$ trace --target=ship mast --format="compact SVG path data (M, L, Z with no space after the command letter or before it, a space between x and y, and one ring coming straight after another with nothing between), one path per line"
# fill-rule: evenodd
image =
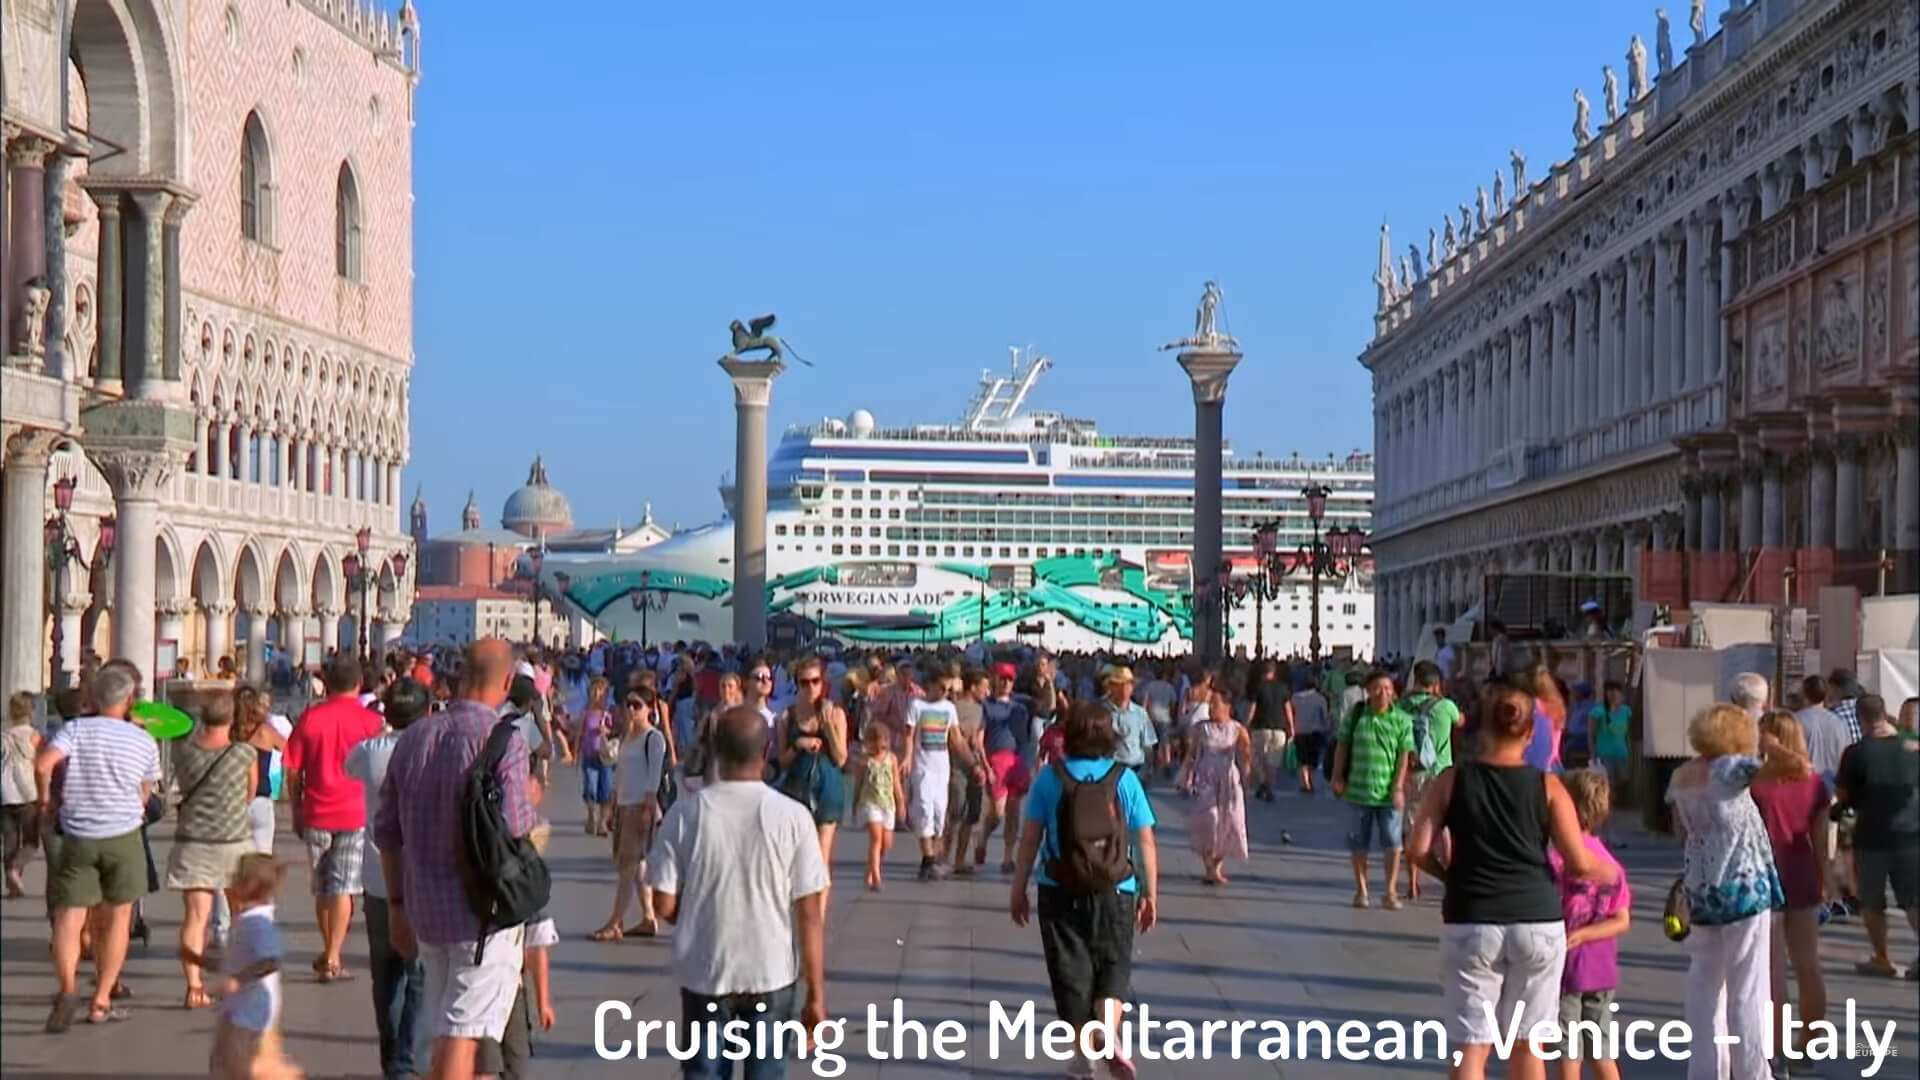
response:
M1050 360L1031 346L1024 348L1010 347L1011 359L1009 376L1000 376L988 371L982 373L979 388L962 418L961 428L971 431L991 430L1003 427L1017 416L1041 374L1050 366Z

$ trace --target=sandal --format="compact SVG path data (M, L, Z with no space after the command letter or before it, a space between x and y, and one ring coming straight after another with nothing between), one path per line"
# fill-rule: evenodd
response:
M61 1034L68 1031L85 1006L84 1000L78 994L61 994L56 996L50 1013L44 1027L45 1032L51 1034Z
M110 1000L122 1000L132 997L132 990L123 982L117 982L110 992Z
M653 938L658 936L658 925L656 920L644 920L623 931L623 936L629 938Z
M1854 969L1856 973L1865 976L1881 978L1895 978L1898 973L1895 967L1889 962L1883 966L1879 961L1872 959L1867 959L1856 962Z
M589 935L589 940L594 942L605 943L620 941L625 936L622 928L616 924L609 924L596 930Z
M110 1004L104 1008L94 1007L89 1010L87 1020L88 1024L98 1024L113 1023L125 1020L130 1016L128 1010L120 1006Z
M193 1011L210 1007L214 1003L213 999L203 986L193 986L187 988L183 1005L186 1010Z
M336 963L326 967L317 974L317 981L324 983L332 983L353 981L354 974L342 964Z

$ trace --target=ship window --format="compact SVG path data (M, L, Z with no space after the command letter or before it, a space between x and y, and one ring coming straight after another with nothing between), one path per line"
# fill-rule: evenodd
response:
M830 553L837 556L843 554L843 545L839 544L833 544L830 549Z
M857 556L863 554L863 547L860 543L851 545L850 554Z
M812 527L812 535L815 537L821 537L825 535L825 526L817 524Z
M881 499L881 492L877 489L869 489L869 500L878 501Z
M962 549L962 557L973 557L975 554L975 548L971 545L965 545Z
M835 537L841 537L845 535L845 531L844 526L836 525L832 527L831 533Z
M1043 559L1048 557L1048 549L1045 547L1040 547L1036 549L1036 558L1043 558Z
M1011 558L1010 548L1003 546L999 548L999 557L1004 558Z
M858 525L849 526L849 535L855 537L859 537L863 535L863 527Z
M831 516L836 519L844 518L844 511L842 507L836 506L832 508Z
M838 488L834 488L832 491L832 498L836 500L843 499L844 497L844 489Z
M909 544L907 547L907 555L911 557L919 555L919 545L915 544Z
M887 554L890 556L900 556L900 546L896 544L890 544L887 548Z
M901 520L901 511L897 508L889 508L888 513L888 518L891 520Z
M858 520L863 517L862 509L858 507L850 508L849 515L852 519Z
M787 535L787 526L783 524L777 524L774 531L776 536L783 536Z
M895 501L899 499L900 495L900 491L897 489L890 489L887 493L887 497L889 501Z
M953 545L946 545L944 548L944 555L947 557L955 557L955 549Z
M857 501L863 498L863 493L861 489L854 488L850 492L850 498Z
M1018 547L1016 557L1023 559L1030 558L1030 549L1027 547Z

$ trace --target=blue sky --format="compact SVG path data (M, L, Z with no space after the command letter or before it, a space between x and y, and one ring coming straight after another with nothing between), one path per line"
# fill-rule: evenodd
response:
M886 3L671 3L582 0L554 5L462 0L422 4L424 59L416 135L416 358L408 492L425 487L436 532L453 528L470 487L490 522L537 452L585 525L635 520L648 500L664 523L694 524L718 516L717 480L732 460L732 392L717 366L729 320L777 311L780 330L817 368L792 367L775 388L771 428L868 407L885 424L956 419L984 367L1005 367L1008 344L1037 344L1056 363L1033 402L1137 435L1190 432L1193 411L1183 375L1156 345L1187 332L1203 280L1222 282L1226 320L1248 355L1231 383L1226 432L1238 451L1341 453L1371 444L1369 381L1354 359L1371 335L1378 224L1389 221L1401 252L1523 149L1535 178L1568 153L1575 84L1600 108L1600 65L1620 71L1631 33L1654 43L1651 3L1218 2ZM1684 3L1672 7L1677 50L1689 41Z

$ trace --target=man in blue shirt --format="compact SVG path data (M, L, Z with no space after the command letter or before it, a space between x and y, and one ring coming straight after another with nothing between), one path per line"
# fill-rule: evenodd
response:
M1113 756L1119 762L1139 775L1144 784L1159 741L1147 710L1133 700L1135 679L1129 667L1117 666L1108 669L1101 678L1105 705L1112 715L1119 744Z
M1027 706L1012 693L1016 671L1011 663L997 663L991 671L990 697L982 703L983 741L989 763L988 802L975 859L976 865L984 865L988 843L1000 822L1004 820L1002 872L1012 873L1020 819L1020 802L1032 786L1028 762L1031 756L1032 728Z
M1024 928L1029 918L1027 885L1038 864L1037 912L1051 987L1058 1017L1083 1031L1098 1018L1116 1032L1122 1018L1121 1003L1129 995L1134 933L1149 931L1157 921L1157 852L1152 808L1137 775L1114 760L1120 742L1112 714L1101 703L1087 702L1076 706L1065 722L1065 759L1038 772L1028 795L1009 903L1013 923ZM1055 876L1075 864L1066 855L1087 855L1084 843L1077 852L1062 852L1063 842L1074 845L1074 836L1062 836L1062 803L1069 798L1061 771L1076 785L1103 784L1116 769L1120 771L1112 793L1134 856L1112 888L1075 889L1062 885ZM1116 1049L1102 1064L1106 1076L1130 1080L1136 1075L1131 1061ZM1084 838L1112 819L1073 822L1074 832ZM1070 1075L1092 1076L1092 1063L1080 1061ZM1084 810L1086 801L1074 800L1072 804Z

